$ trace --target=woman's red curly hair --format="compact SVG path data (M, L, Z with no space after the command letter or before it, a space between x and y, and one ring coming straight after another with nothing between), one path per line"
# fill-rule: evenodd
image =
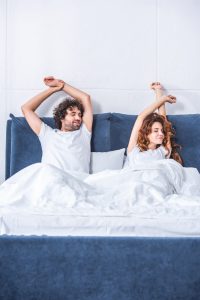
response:
M152 131L152 126L155 122L159 122L162 125L164 137L162 144L168 151L167 144L168 140L170 139L172 149L171 153L170 158L172 158L181 164L183 164L183 162L176 148L180 148L180 146L174 142L174 138L175 132L170 122L163 116L156 113L150 113L144 120L138 134L138 139L137 143L140 150L143 151L147 151L150 143L148 136ZM159 146L161 145L157 145L157 149Z

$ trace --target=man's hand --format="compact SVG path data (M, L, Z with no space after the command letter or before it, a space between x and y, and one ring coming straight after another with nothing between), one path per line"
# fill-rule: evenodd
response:
M48 76L50 77L45 77L44 80L45 85L49 86L49 87L54 89L54 91L58 91L62 89L63 88L65 83L64 81L59 79L56 79L52 76Z

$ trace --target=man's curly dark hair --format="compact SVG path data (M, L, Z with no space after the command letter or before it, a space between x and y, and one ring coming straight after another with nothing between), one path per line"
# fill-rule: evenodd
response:
M80 111L82 116L83 116L84 110L82 103L80 103L77 99L73 99L67 98L56 107L55 107L53 111L53 115L56 127L59 129L61 129L62 125L61 120L64 119L67 113L67 109L77 107Z

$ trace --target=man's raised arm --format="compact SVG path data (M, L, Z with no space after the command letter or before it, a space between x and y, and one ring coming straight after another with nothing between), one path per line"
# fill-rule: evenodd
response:
M40 132L42 122L39 117L35 112L35 111L40 105L43 102L51 95L55 92L60 90L62 89L64 84L60 82L60 84L56 87L50 87L46 90L38 94L21 106L21 109L29 125L34 132L38 135Z

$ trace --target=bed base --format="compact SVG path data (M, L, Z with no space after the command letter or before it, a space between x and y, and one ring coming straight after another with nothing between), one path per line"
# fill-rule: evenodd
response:
M27 300L32 299L43 300L47 299L80 300L122 300L179 299L183 300L200 299L200 238L161 238L127 237L49 237L45 236L39 237L33 236L29 237L19 236L0 236L0 299L6 300L14 299Z

